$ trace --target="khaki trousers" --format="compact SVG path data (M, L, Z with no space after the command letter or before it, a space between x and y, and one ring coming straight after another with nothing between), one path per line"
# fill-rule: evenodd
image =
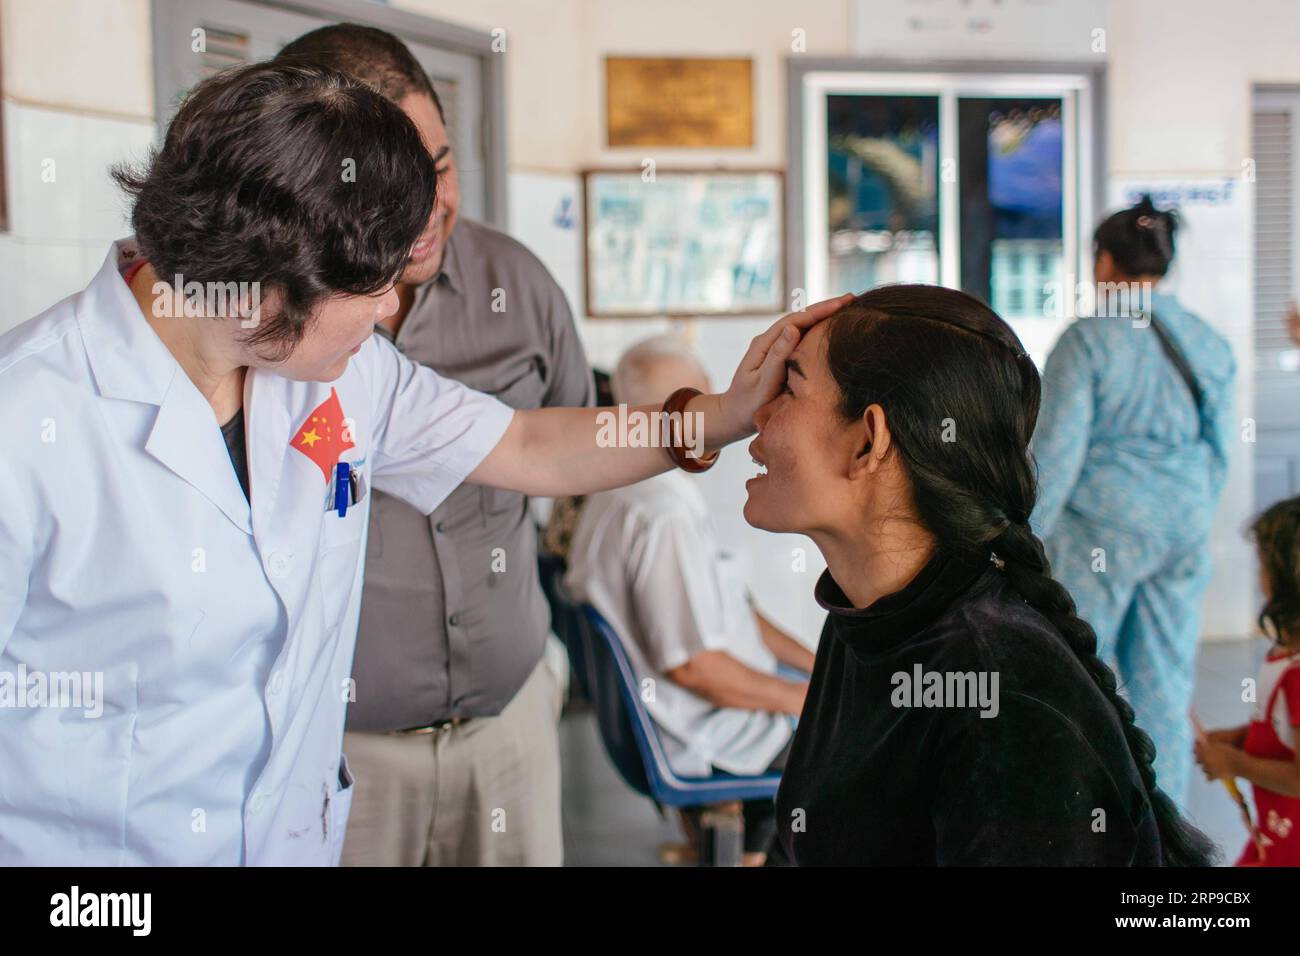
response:
M342 854L343 866L557 866L562 864L561 791L558 733L563 689L551 666L544 657L499 716L473 719L462 725L427 734L406 735L347 733L343 744L356 787Z

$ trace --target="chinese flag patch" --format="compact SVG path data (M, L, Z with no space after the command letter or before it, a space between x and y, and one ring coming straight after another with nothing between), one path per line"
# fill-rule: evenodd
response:
M326 483L330 481L334 467L343 451L354 447L335 388L331 388L329 397L313 410L291 439L290 445L302 453L321 469Z

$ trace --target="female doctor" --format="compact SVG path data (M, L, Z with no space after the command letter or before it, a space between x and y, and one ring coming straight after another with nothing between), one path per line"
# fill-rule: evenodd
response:
M341 846L352 784L340 748L359 604L370 486L398 496L427 513L463 480L545 496L583 494L641 480L688 459L659 447L603 447L596 409L514 410L411 362L371 330L398 305L393 283L428 228L437 176L417 130L397 107L345 76L320 68L269 62L216 75L185 100L145 171L115 174L133 196L133 240L119 241L87 288L0 338L0 419L9 427L0 477L0 864L333 864ZM683 409L702 423L705 454L754 432L752 414L778 391L799 332L839 306L835 299L781 319L752 343L725 394L691 396Z

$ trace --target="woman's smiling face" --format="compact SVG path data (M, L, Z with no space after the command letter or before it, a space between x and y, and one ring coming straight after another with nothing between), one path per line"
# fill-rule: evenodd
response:
M780 393L756 413L754 421L759 433L748 447L752 457L765 471L746 482L748 497L742 513L753 527L774 532L809 532L834 526L852 503L849 471L864 432L860 423L843 421L839 409L841 394L826 362L826 338L829 319L810 328L787 361L787 378Z

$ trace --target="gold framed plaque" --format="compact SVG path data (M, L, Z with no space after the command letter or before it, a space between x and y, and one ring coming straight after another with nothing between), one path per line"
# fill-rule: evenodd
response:
M605 57L608 147L752 148L753 144L753 64L750 58Z

